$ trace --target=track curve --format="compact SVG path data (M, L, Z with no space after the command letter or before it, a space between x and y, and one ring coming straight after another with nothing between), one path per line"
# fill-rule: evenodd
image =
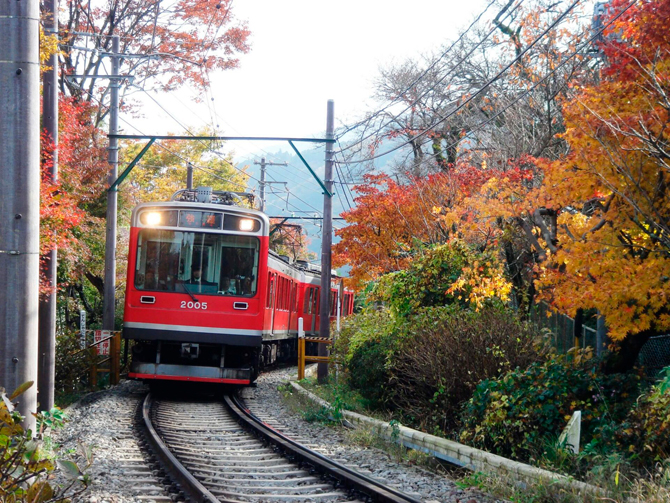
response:
M225 396L225 406L220 401L156 402L148 394L143 407L143 416L150 443L169 474L192 501L215 502L307 501L324 502L339 502L365 501L418 503L418 500L333 461L284 436L251 413L239 398L231 395Z

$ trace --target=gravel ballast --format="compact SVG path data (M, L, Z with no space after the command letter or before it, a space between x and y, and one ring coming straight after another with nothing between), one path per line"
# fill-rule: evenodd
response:
M88 395L66 409L68 421L64 428L54 433L54 440L63 447L61 452L74 452L79 442L94 446L94 463L88 471L92 480L91 488L76 500L93 503L162 502L177 500L177 495L166 490L163 473L150 463L142 449L133 421L139 401L148 388L136 381L126 381L115 387ZM415 466L394 461L390 455L379 449L355 444L349 441L345 429L306 421L288 406L278 388L297 372L292 368L264 374L258 378L257 387L245 389L242 396L252 412L286 435L339 462L389 484L426 502L492 503L498 500L473 489L462 489L446 476Z

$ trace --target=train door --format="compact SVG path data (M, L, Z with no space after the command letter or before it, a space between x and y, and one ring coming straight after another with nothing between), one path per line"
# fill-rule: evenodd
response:
M290 334L292 329L292 323L296 313L296 301L297 293L296 288L296 284L291 278L289 285L288 313L287 326L288 333Z
M319 302L318 304L319 294L319 288L311 288L311 305L310 310L312 314L312 324L311 329L312 333L316 332L317 327L316 323L318 314L318 310Z
M268 306L271 312L270 317L270 333L274 334L275 303L276 291L276 283L277 273L270 273L269 279L268 294Z

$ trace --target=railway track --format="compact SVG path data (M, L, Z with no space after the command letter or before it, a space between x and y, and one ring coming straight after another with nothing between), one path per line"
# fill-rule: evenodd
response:
M148 441L167 472L191 500L209 502L355 502L373 501L386 502L415 502L419 501L311 450L284 436L251 413L236 395L225 396L225 401L187 401L155 400L148 394L143 405L143 421L148 433Z

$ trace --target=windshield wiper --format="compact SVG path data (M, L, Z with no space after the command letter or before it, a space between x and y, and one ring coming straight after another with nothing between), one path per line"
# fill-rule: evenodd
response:
M186 292L192 299L195 302L199 302L199 301L195 296L188 288L188 284L184 282L183 285Z

